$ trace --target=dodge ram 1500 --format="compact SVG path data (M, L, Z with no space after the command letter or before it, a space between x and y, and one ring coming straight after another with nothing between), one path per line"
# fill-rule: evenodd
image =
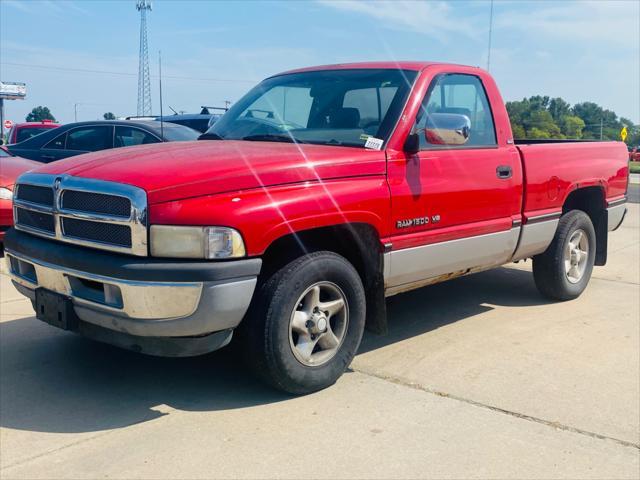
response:
M198 141L149 145L92 153L48 165L18 178L14 198L15 228L7 233L5 243L10 274L18 290L31 299L39 320L92 338L152 355L183 356L203 354L227 345L234 335L258 374L277 388L300 395L332 385L353 359L366 326L381 333L386 329L385 297L448 279L532 257L534 281L543 295L561 301L578 297L586 287L594 266L606 263L608 234L624 221L629 159L624 144L618 142L514 141L506 108L492 77L482 69L441 63L383 62L316 67L287 72L264 80L230 108Z

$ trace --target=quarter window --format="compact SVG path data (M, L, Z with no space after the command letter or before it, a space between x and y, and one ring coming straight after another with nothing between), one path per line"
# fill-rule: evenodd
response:
M495 127L489 103L483 86L479 78L473 75L455 74L439 76L432 85L424 100L416 120L415 131L423 132L428 116L433 113L447 113L464 115L469 118L471 126L469 139L465 146L489 146L496 145ZM428 149L430 146L424 135L419 134L421 149Z
M159 142L159 139L149 133L134 127L129 127L115 126L114 148L146 144L150 144Z

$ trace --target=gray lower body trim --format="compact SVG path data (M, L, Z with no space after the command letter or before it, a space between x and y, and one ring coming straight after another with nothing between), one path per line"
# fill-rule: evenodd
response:
M627 209L625 203L621 203L607 209L608 215L607 214L608 222L608 231L613 231L617 229L622 223Z
M559 220L558 218L550 220L542 221L535 223L528 223L523 226L517 249L513 256L512 260L515 261L525 259L544 252L552 241L558 226Z
M387 296L411 289L414 284L418 286L434 282L429 280L441 278L446 281L453 272L465 272L494 267L507 263L511 258L517 246L520 228L513 228L506 231L443 242L395 251L385 254L385 287Z
M45 288L69 297L73 303L75 313L82 321L124 334L143 337L181 337L202 335L217 331L232 329L238 325L248 309L257 281L257 277L246 277L234 280L195 282L173 282L169 283L137 281L133 282L121 279L93 275L89 272L77 272L41 262L9 252L7 263L12 280L20 292L35 302L35 288Z

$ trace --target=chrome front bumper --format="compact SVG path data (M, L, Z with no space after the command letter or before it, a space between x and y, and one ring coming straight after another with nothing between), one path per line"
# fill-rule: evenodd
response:
M35 301L35 289L42 288L61 294L71 299L74 310L80 320L107 329L130 335L146 337L179 337L203 335L236 327L246 313L255 288L257 277L218 281L180 282L136 281L93 274L55 265L20 254L8 249L6 255L8 270L15 285L21 293Z

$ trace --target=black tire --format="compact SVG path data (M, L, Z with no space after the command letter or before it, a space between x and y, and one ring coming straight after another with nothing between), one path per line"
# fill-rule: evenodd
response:
M365 292L360 278L354 267L343 257L331 252L322 251L305 255L292 261L274 273L259 286L248 315L239 327L238 336L247 363L263 380L277 389L294 394L306 394L323 389L335 383L350 364L358 349L364 329L366 309ZM333 357L323 364L316 366L305 365L296 358L290 339L290 323L294 310L299 309L298 298L319 282L332 282L343 293L347 308L347 320L341 343Z
M588 215L581 210L573 210L568 212L561 217L553 240L545 252L533 257L533 271L535 283L538 289L545 297L555 300L564 301L577 298L585 289L591 276L594 264L596 249L596 239L594 227ZM571 238L577 230L582 230L586 235L588 243L588 252L584 272L579 280L574 282L570 281L565 266L565 250Z

